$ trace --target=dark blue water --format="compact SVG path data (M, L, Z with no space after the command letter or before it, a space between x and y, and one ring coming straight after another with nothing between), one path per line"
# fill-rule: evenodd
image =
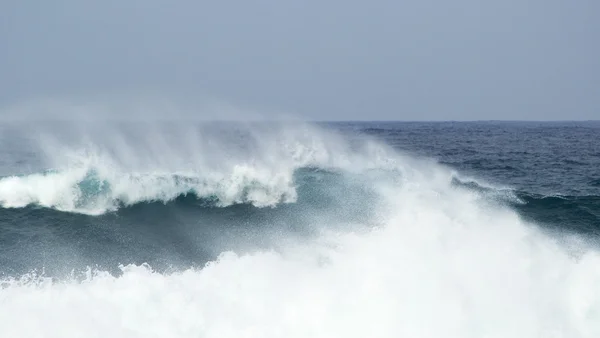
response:
M311 138L304 132L284 132L263 141L271 126L234 128L226 125L218 129L186 125L184 129L143 126L84 128L85 132L71 134L72 128L57 123L49 127L4 125L0 148L0 275L16 276L32 270L44 270L47 275L60 276L89 266L117 273L119 264L149 264L159 271L201 266L225 250L235 249L242 252L282 246L281 237L315 238L325 223L330 231L337 224L359 224L363 227L377 227L377 197L370 184L378 169L369 169L369 175L351 172L334 165L322 165L290 166L287 161L300 153L319 158L319 147L327 147L328 138ZM339 152L352 150L357 139L370 138L417 159L428 159L456 172L452 186L479 191L506 191L513 197L497 202L517 211L522 218L540 227L560 229L590 237L600 236L600 122L543 123L539 122L421 123L377 122L341 122L323 124L321 134L336 134L334 142L346 139L349 145ZM279 171L284 174L291 170L290 185L298 195L288 201L287 183L276 183ZM264 174L242 174L245 165L267 168ZM220 170L230 176L212 179ZM266 196L273 196L277 201L266 203ZM155 176L144 177L145 168ZM385 177L393 180L395 175L388 172ZM194 175L187 173L190 168L197 169ZM117 166L119 174L110 174Z
M600 121L581 122L499 122L387 123L343 123L344 128L373 135L396 148L421 156L431 157L463 174L484 179L488 182L512 188L525 203L513 205L523 216L549 226L562 227L594 235L600 235Z

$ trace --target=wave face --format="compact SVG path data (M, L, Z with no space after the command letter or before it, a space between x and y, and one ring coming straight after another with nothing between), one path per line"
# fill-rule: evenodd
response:
M542 195L470 179L434 161L407 155L383 143L354 133L347 134L315 126L218 124L209 126L149 125L69 128L62 134L45 127L45 136L16 142L25 149L19 154L32 154L28 170L16 159L5 167L23 169L0 180L1 225L0 272L0 337L312 337L600 337L600 255L591 233L551 232L538 220L573 215L556 210L588 210L588 217L597 216L597 197Z

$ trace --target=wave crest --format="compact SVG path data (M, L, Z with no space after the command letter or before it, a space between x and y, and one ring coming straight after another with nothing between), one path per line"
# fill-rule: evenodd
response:
M258 207L273 206L279 203L295 202L296 195L291 172L270 172L261 168L240 165L235 167L228 173L173 173L150 172L146 173L102 173L95 169L82 168L17 177L8 177L0 180L0 204L4 207L15 208L36 205L57 209L63 211L97 214L116 209L122 205L128 206L141 202L163 201L168 202L182 195L193 194L200 198L213 198L218 206L226 206L239 203L249 203Z
M134 126L114 128L109 132L88 131L82 134L59 138L55 132L39 140L42 153L54 169L32 174L0 178L0 206L7 208L18 208L34 205L70 212L98 214L142 202L171 201L182 195L192 194L202 199L214 199L216 207L244 203L260 207L267 207L296 201L297 195L294 174L298 169L309 167L354 171L369 168L383 168L391 163L384 147L368 142L361 142L358 148L331 133L323 133L307 126L288 127L280 125L268 127L229 126L221 129L211 126L198 127L170 126L151 131L146 126L138 131Z

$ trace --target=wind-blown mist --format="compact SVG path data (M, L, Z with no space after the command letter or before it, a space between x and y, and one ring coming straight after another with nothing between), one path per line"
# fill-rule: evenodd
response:
M580 240L578 246L563 246L565 238L545 235L538 225L526 222L510 205L520 199L515 194L474 180L466 181L453 170L431 161L403 154L379 141L309 125L212 123L198 125L108 124L80 129L63 125L43 126L44 133L19 143L35 154L36 167L0 178L1 214L14 219L3 257L16 257L0 267L9 272L0 283L0 335L7 337L149 337L310 337L543 337L597 337L600 333L600 291L600 254ZM52 275L62 263L76 270L72 276ZM36 214L53 221L41 226L26 219ZM34 236L22 230L28 227L45 230ZM64 259L72 252L81 261ZM38 272L16 273L25 267ZM31 245L26 240L52 243ZM155 268L166 262L171 268ZM30 261L17 259L29 255ZM79 273L87 264L87 273Z
M308 126L296 127L279 123L244 124L234 123L211 123L186 128L182 124L144 125L126 123L64 133L62 139L50 137L51 127L37 131L42 153L50 168L42 172L26 175L6 177L0 181L0 203L5 207L23 207L29 205L38 205L65 211L96 214L141 202L161 201L167 202L183 195L192 194L201 199L209 199L219 206L246 203L261 207L296 201L293 175L297 169L312 167L336 170L345 168L352 171L378 166L377 157L365 158L377 149L368 144L359 146L367 153L354 152L336 136L324 134Z

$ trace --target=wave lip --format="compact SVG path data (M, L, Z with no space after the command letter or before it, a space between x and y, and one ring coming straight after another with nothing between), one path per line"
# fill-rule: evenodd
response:
M292 172L274 172L246 165L236 165L227 173L160 173L156 172L142 173L128 173L112 172L105 174L95 169L81 168L37 174L19 177L7 177L0 180L0 204L6 208L19 208L31 205L53 208L63 211L91 214L98 214L117 209L121 205L129 206L141 202L161 201L166 202L173 200L182 195L193 194L200 198L213 198L218 206L225 206L241 203L249 203L259 207L273 206L279 203L295 202L296 192L293 185Z

